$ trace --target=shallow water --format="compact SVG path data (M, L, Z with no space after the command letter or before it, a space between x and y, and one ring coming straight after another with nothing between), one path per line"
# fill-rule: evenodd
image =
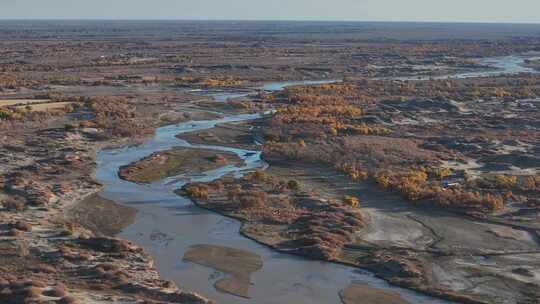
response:
M394 77L391 79L402 80L423 80L434 79L438 80L445 79L460 79L480 77L484 77L497 76L503 74L510 74L508 75L523 73L539 73L532 68L524 66L524 59L523 57L511 55L509 56L487 58L479 60L479 63L483 65L490 66L492 69L448 75L434 76L416 76Z
M289 86L302 85L308 85L325 84L332 83L341 82L341 80L335 79L328 79L326 80L312 80L296 81L292 81L274 82L268 83L262 86L261 89L265 91L278 91L283 89Z
M388 286L385 282L355 268L330 263L308 260L293 256L278 253L243 237L239 233L240 223L194 206L190 200L176 195L173 191L181 187L187 180L196 181L209 181L231 172L240 174L243 169L264 168L267 164L260 160L260 152L225 147L192 145L175 137L175 134L210 128L217 123L253 119L259 115L236 115L213 121L190 122L159 128L155 137L141 146L101 151L98 155L97 179L105 185L100 195L132 207L139 210L135 223L123 231L119 236L133 241L145 248L155 259L157 269L164 278L173 280L187 289L198 291L222 303L340 303L338 292L354 281L364 282L376 287L391 289L399 292L413 303L446 303L410 291ZM117 177L118 167L128 164L154 152L170 148L175 146L190 147L203 147L235 153L245 161L245 165L239 168L231 165L196 176L172 177L150 185L139 185L124 181ZM213 283L222 276L208 268L190 263L185 263L180 259L189 247L198 244L208 244L225 246L243 249L260 255L264 263L263 268L252 275L253 285L250 289L250 300L218 292L214 289Z
M217 90L204 90L199 89L195 90L192 90L191 93L199 96L209 96L213 98L216 102L224 102L230 99L241 99L246 97L255 92L256 91L239 91ZM285 87L297 85L310 85L332 83L341 82L341 80L335 79L327 79L323 80L314 80L294 81L272 82L263 85L256 90L269 91L278 91L284 89Z
M105 185L100 196L125 204L138 210L136 221L118 236L133 241L143 247L155 260L157 269L163 278L173 280L181 287L199 292L221 303L340 303L338 292L354 282L363 282L373 287L391 290L399 293L412 303L450 303L411 291L391 286L367 272L351 267L331 263L309 260L294 256L279 253L239 235L240 222L236 221L197 207L188 199L176 195L173 191L189 181L210 181L231 172L240 176L243 171L258 168L264 168L268 165L260 159L260 152L225 147L193 145L183 140L177 139L176 134L211 128L219 123L256 119L260 114L230 115L218 120L186 122L157 129L155 136L139 146L99 151L97 159L98 164L96 174L97 180ZM171 177L149 185L140 185L121 180L117 174L119 167L136 161L154 152L165 150L174 147L201 147L235 153L246 162L241 168L230 165L200 175ZM249 292L251 299L245 299L216 291L212 284L223 275L205 267L182 261L182 257L189 247L198 244L207 244L233 247L249 251L260 255L264 263L263 268L252 275L252 285ZM519 70L517 61L509 57L495 59L492 65L504 69L498 73L508 71L515 72ZM263 90L280 90L289 85L327 83L336 81L315 81L285 82L271 83L260 88ZM218 99L222 101L240 96L238 92L225 93L220 91Z

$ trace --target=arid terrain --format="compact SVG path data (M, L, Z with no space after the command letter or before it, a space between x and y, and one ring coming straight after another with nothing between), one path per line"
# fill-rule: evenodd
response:
M0 21L0 303L448 303L531 304L540 302L540 25L314 22Z

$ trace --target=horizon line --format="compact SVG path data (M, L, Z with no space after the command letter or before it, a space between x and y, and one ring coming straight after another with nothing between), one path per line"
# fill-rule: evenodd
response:
M186 18L111 18L95 18L91 17L87 18L75 18L53 17L28 18L24 17L20 18L4 18L0 17L0 21L121 21L158 21L167 22L176 21L199 22L300 22L314 22L357 23L414 23L459 24L496 24L519 25L540 25L540 21L480 21L476 20L460 21L432 20L376 20L332 19L250 19L246 18L236 19L229 18L221 19Z

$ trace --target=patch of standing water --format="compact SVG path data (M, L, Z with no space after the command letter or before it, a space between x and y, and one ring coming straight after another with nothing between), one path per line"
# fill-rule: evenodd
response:
M294 81L290 81L276 82L268 83L262 86L261 89L265 91L278 91L282 90L287 87L291 86L300 85L310 85L325 84L341 82L341 80L335 79L328 79L326 80L316 80Z
M507 74L532 73L536 72L534 69L526 66L524 64L525 59L521 57L517 56L505 56L503 57L489 58L481 60L480 59L480 63L495 68L494 70L482 72L482 71L477 72L465 73L457 78L468 78L477 77L496 76L502 74L502 73Z
M175 137L176 134L208 129L220 123L250 120L260 117L260 113L229 116L215 120L186 122L157 129L154 137L139 146L99 151L97 158L98 164L96 174L96 179L105 186L99 195L138 209L136 222L121 232L120 237L134 241L145 249L155 259L156 267L163 278L173 280L181 287L199 292L221 303L340 303L338 293L352 282L363 282L373 287L387 289L400 293L404 298L412 303L450 303L445 301L393 286L367 272L351 267L326 262L316 261L279 253L239 235L240 223L236 221L197 207L189 200L177 195L173 191L188 181L211 181L230 172L239 175L245 170L267 167L266 163L260 159L260 152L216 146L196 146ZM199 147L235 153L246 162L241 167L227 166L195 176L172 177L150 185L140 185L121 180L118 176L119 167L129 164L153 153L169 149L174 147ZM209 244L243 249L260 255L264 263L263 268L252 275L253 284L249 290L250 299L245 299L218 292L213 286L217 273L211 269L189 263L185 263L180 259L189 247L198 244ZM260 89L271 91L279 90L291 85L330 83L337 81L329 80L315 81L283 82L266 84ZM508 70L515 71L515 60L498 60L492 65ZM239 97L237 93L223 93L216 99L223 100Z
M245 97L252 93L251 91L242 91L236 90L232 91L224 90L206 90L196 89L198 90L193 90L189 91L194 95L201 96L207 96L211 97L217 102L225 102L230 99L240 99Z
M196 95L203 96L209 96L213 98L216 102L225 102L230 99L240 99L248 96L254 92L252 91L234 91L218 90L214 91L192 90L191 92ZM316 80L294 81L273 82L265 84L259 88L259 90L268 91L278 91L284 89L285 87L297 85L308 85L323 84L341 82L341 80L335 79L327 79L325 80Z
M483 77L497 76L503 74L535 73L539 72L530 67L525 66L525 58L513 55L509 56L487 58L479 60L480 64L491 67L493 69L486 70L467 72L449 75L435 76L416 76L394 77L390 77L390 79L401 80L426 80L433 79L437 80L448 79L459 79Z

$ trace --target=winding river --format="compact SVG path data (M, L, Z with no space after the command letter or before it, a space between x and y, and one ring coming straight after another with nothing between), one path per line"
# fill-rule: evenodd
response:
M177 195L173 192L188 181L211 181L231 172L240 175L246 170L268 166L260 157L260 152L219 146L193 145L174 136L178 134L207 129L221 123L256 119L264 114L227 115L220 119L205 121L192 121L158 128L154 137L139 146L99 151L97 159L96 179L104 185L101 196L137 209L138 213L135 222L124 230L119 237L133 241L144 248L154 258L157 269L163 278L175 281L180 287L198 292L220 303L341 303L338 293L353 282L363 282L373 287L395 291L412 303L450 303L445 301L393 286L367 272L356 268L325 262L309 260L276 252L244 237L239 234L240 222L197 207L188 199ZM154 153L174 147L205 148L235 153L245 161L241 168L230 165L199 175L171 177L149 185L139 185L119 179L117 173L119 168ZM188 247L199 244L207 244L231 247L246 250L260 255L263 261L263 268L252 274L253 285L249 289L250 300L217 291L212 284L224 275L204 266L181 261ZM515 56L491 59L490 65L498 68L497 73L518 73L528 71ZM260 89L268 91L275 91L291 85L335 82L335 80L317 81L277 82L264 85ZM209 93L217 101L245 96L249 93L238 92L223 93ZM454 76L473 77L470 73ZM475 74L482 77L486 74Z

